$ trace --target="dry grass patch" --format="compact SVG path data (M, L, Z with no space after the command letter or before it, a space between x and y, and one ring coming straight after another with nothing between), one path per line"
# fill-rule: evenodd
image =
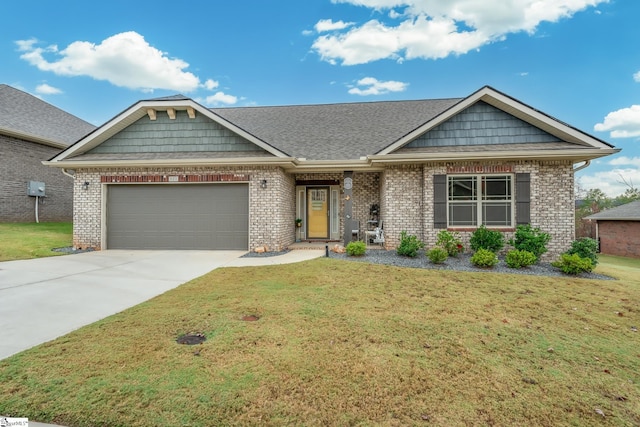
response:
M300 264L254 268L228 268L215 271L152 300L59 339L0 362L0 413L75 426L104 425L487 425L640 425L640 345L632 326L640 326L640 263L630 265L629 277L615 282L499 274L430 271L320 259ZM207 339L202 345L188 346L174 342L179 335L192 332L203 333ZM618 274L616 266L601 262L606 274ZM242 321L244 315L257 315L258 321Z

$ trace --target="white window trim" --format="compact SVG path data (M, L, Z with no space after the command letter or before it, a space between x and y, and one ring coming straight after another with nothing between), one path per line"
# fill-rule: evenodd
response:
M446 204L447 224L447 228L458 229L479 228L483 223L484 218L482 210L484 201L492 201L482 199L481 188L476 189L477 193L476 200L462 200L458 202L453 202L453 204L472 203L476 204L476 211L477 225L450 225L450 206L451 202L449 193L450 187L450 178L454 177L459 178L468 178L475 177L479 187L484 177L510 177L510 196L511 212L510 225L491 225L486 227L493 229L513 229L515 226L515 207L516 203L515 190L515 174L511 173L488 173L486 174L447 174L446 187L447 192L446 196L447 206ZM494 200L497 202L504 202L508 200Z

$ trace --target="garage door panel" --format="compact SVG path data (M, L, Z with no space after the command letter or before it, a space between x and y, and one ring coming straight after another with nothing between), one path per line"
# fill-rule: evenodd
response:
M247 184L184 184L182 185L112 185L108 186L107 205L107 247L113 249L236 249L247 250L248 244L249 193Z

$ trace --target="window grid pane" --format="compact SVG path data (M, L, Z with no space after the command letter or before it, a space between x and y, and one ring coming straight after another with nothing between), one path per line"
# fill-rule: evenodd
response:
M455 176L457 177L449 177L449 200L477 200L477 177L473 176L465 176L461 177Z
M511 200L511 176L487 176L482 178L483 186L483 195L482 193L483 200Z
M454 226L477 226L477 203L472 202L470 203L459 202L457 203L451 203L449 206L449 225Z
M483 223L487 226L511 226L511 202L484 202L482 205L482 211Z

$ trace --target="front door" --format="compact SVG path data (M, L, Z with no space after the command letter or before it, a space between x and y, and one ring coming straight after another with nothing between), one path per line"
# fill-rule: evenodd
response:
M307 218L308 230L307 237L310 239L329 239L329 187L323 187L321 188L307 188Z

